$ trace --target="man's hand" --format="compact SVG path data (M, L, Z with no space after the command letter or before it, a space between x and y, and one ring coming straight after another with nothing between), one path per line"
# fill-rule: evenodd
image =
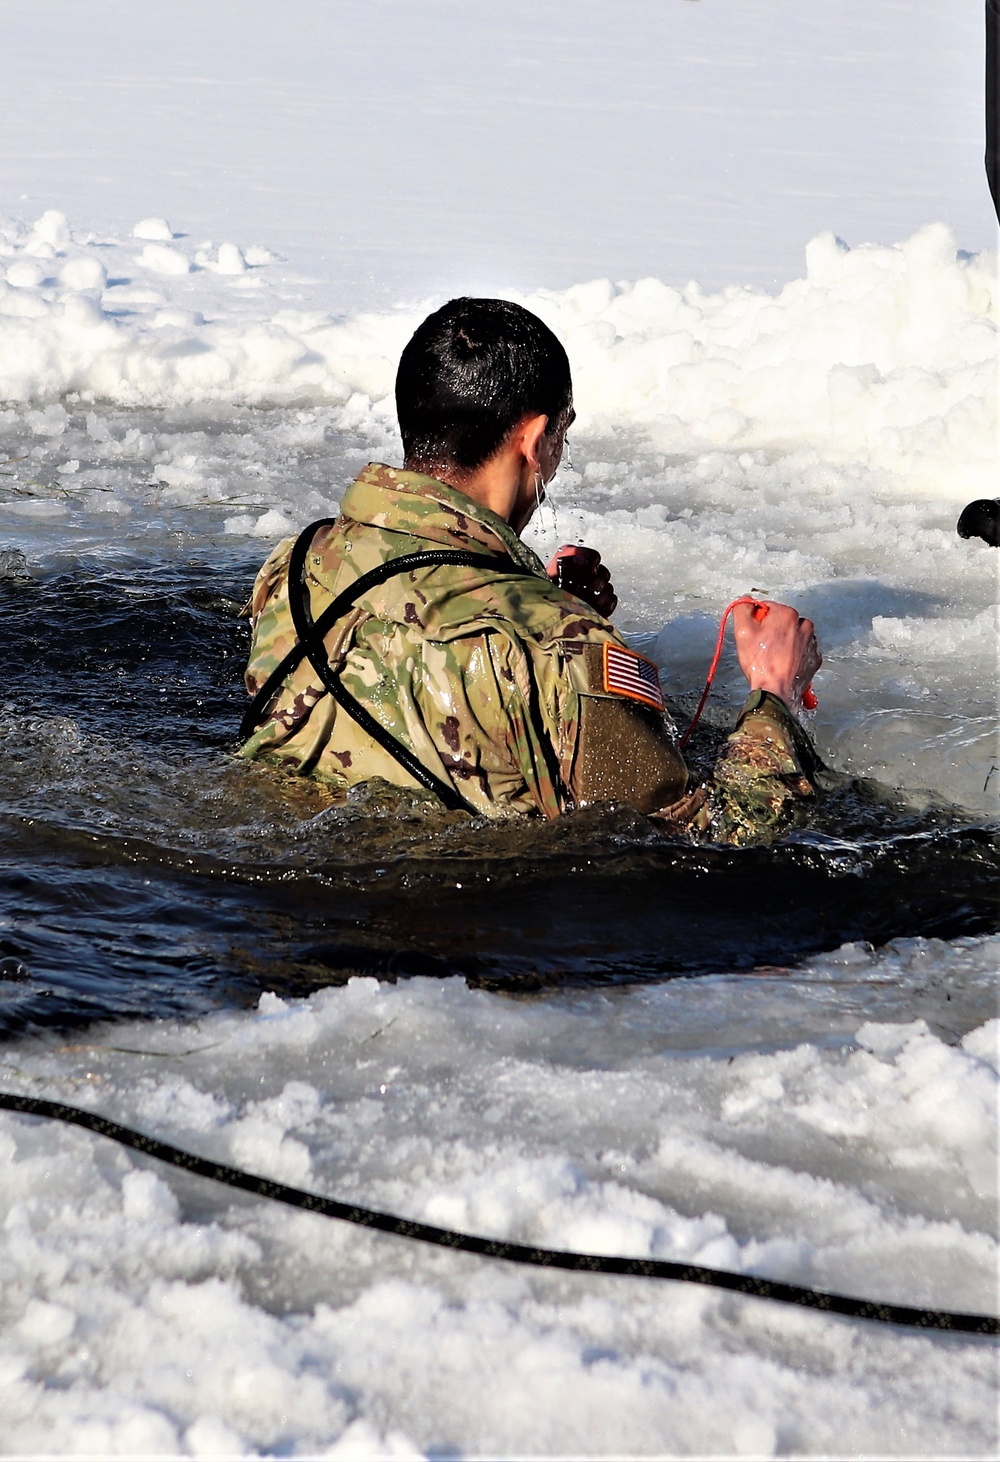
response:
M762 599L758 607L750 603L740 603L733 609L733 623L739 662L752 690L758 689L776 694L790 709L798 710L804 693L822 662L812 620L802 619L792 607ZM761 617L760 608L766 608L767 614Z
M618 603L607 568L602 564L600 554L595 550L581 546L561 546L547 566L546 571L548 577L572 594L581 599L607 618L612 614Z

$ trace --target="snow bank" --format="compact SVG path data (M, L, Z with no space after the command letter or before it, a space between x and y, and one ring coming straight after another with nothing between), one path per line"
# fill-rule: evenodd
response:
M859 462L894 479L907 492L962 498L995 490L997 291L994 256L963 256L945 225L930 225L901 245L849 247L827 234L806 247L807 274L774 296L735 286L708 296L693 282L681 290L653 278L626 285L605 280L522 297L565 339L574 369L581 435L607 435L630 425L661 450L688 454L711 446L782 453L807 442L834 462ZM193 248L160 218L139 221L136 241L75 239L64 215L49 211L30 230L9 224L0 231L0 400L46 402L73 392L118 404L167 406L209 401L263 405L327 401L341 408L341 422L376 438L392 423L391 389L399 351L426 308L337 316L283 306L282 277L267 285L268 251L209 241Z
M86 1133L2 1115L0 1429L9 1452L337 1455L985 1455L997 1443L991 1347L887 1329L671 1284L535 1273L436 1251L247 1199L145 1162ZM197 1024L117 1027L83 1046L21 1045L0 1066L4 1086L79 1103L252 1171L437 1223L558 1247L672 1257L911 1303L984 1310L995 1304L996 1020L948 1043L921 1021L864 1024L853 1041L806 1040L783 1049L683 1052L685 1010L705 1012L683 983L517 1003L449 981L387 986L362 978L297 1002L264 995L256 1012L214 1016ZM902 942L884 956L899 969L987 970L997 957L997 941ZM811 962L812 979L861 978L874 957L852 950Z

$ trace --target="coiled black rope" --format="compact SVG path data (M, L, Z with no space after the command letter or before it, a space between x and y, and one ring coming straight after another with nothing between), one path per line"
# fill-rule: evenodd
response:
M823 1292L802 1286L673 1261L567 1252L469 1235L317 1195L192 1154L97 1114L55 1101L13 1093L0 1093L0 1109L62 1121L91 1131L172 1166L246 1192L360 1226L454 1250L536 1267L689 1282L861 1319L928 1330L995 1336L1000 1334L1000 1320L993 1316L917 1308Z

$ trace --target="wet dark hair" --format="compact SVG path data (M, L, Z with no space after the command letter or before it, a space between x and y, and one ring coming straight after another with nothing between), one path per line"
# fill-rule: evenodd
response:
M545 414L551 431L569 411L573 393L568 357L557 337L538 317L517 304L501 300L462 297L449 302L422 322L402 352L396 379L396 404L406 461L410 468L431 472L444 466L470 473L494 456L517 423L527 415Z

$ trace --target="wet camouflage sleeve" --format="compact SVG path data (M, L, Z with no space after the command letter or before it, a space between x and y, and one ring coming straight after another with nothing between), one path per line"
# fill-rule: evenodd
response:
M767 692L752 692L740 714L737 724L716 763L705 806L698 811L693 830L718 842L740 847L769 841L787 832L799 821L806 802L815 796L815 778L818 762L808 737L780 700Z

